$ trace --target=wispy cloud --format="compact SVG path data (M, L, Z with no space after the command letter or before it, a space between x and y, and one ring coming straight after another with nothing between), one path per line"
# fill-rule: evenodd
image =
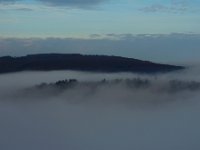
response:
M190 11L192 11L190 5L190 1L186 0L171 0L169 4L159 3L154 3L148 6L146 6L142 8L138 9L141 11L149 13L150 12L154 13L155 12L171 13L184 13Z
M0 3L12 3L20 0L0 0Z
M36 2L43 3L41 4L52 6L68 6L73 7L88 8L94 5L97 5L103 2L108 1L110 0L33 0ZM17 2L21 2L22 1L23 3L23 0L0 0L0 3L5 4L13 4Z
M79 7L83 6L92 5L98 4L107 0L83 0L85 1L81 0L37 0L43 2L47 4L59 6L66 5L77 6L81 6Z
M22 3L15 3L7 5L6 5L2 3L0 3L0 11L4 12L9 11L20 11L25 12L40 11L47 11L58 10L58 8L56 7L49 6L45 5L32 4ZM59 8L59 10L60 11L63 9Z

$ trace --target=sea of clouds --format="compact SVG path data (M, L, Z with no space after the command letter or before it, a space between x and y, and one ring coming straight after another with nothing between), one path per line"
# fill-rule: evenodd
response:
M0 149L5 150L67 150L138 150L199 150L200 146L199 142L200 134L199 126L200 126L199 114L200 114L199 90L189 90L185 89L177 92L173 92L165 90L170 80L191 81L200 82L200 71L197 66L182 71L165 74L152 75L125 73L96 73L69 71L31 72L24 72L0 75ZM52 90L47 90L45 94L37 89L37 95L34 91L26 91L43 82L50 83L65 79L77 79L82 84L73 88L69 88L58 94L54 94ZM100 86L94 90L85 83L92 83L100 81L104 79L110 80L119 79L132 79L138 77L142 79L147 79L151 81L151 86L147 88L128 88L124 83L116 84L107 84Z

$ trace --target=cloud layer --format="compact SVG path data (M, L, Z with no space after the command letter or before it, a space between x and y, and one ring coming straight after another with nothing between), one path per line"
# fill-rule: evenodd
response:
M190 61L192 62L199 61L199 57L200 53L199 50L200 46L199 45L200 35L196 34L181 34L159 35L143 35L121 34L122 35L114 34L108 34L102 37L100 35L96 34L91 36L93 37L88 39L64 38L48 38L44 39L40 38L29 38L25 39L13 38L0 38L0 56L10 55L14 56L18 56L22 55L40 53L70 53L93 54L99 54L116 55L141 59L169 63L169 61L178 62L183 62Z
M35 1L44 3L45 4L55 6L74 6L81 7L95 5L105 1L109 1L107 0L35 0ZM0 3L12 3L22 1L24 0L0 0Z
M140 11L147 12L147 13L151 12L152 13L157 12L172 13L182 13L186 12L190 10L190 1L186 0L171 0L170 3L171 4L166 5L168 4L158 3L154 3L148 6L141 8Z
M83 150L120 150L124 149L128 150L137 149L144 150L148 149L159 150L178 150L176 149L186 150L190 149L195 150L199 150L200 146L199 141L199 137L200 133L199 129L200 123L199 119L200 107L199 99L200 95L199 92L195 92L167 93L153 92L143 89L128 89L122 84L115 86L111 85L100 87L95 91L91 92L85 85L75 89L69 90L59 95L55 95L46 97L34 97L31 93L28 97L23 95L24 93L20 96L15 96L18 92L41 82L53 82L60 79L71 78L76 78L83 81L90 81L105 78L109 79L133 77L139 75L131 74L95 74L79 72L73 72L67 71L65 72L29 72L0 75L0 131L0 149L41 150L53 150L57 149L62 150L70 149ZM187 81L193 78L194 72L183 72L173 74L160 76L157 79L158 82L154 84L155 88L166 83L164 81L174 78L184 78L188 75ZM156 80L151 75L149 78ZM197 76L199 82L199 73Z
M48 4L55 5L63 6L64 5L81 6L93 5L98 4L107 0L38 0L40 1Z
M1 3L6 2L15 2L19 0L0 0Z

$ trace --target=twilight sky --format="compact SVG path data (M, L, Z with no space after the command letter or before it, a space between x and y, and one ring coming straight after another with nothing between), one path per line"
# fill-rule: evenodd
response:
M164 62L179 62L197 60L200 55L200 45L199 47L200 33L200 1L198 0L0 0L0 55L23 55L33 53L48 52L77 53L85 53L119 55Z

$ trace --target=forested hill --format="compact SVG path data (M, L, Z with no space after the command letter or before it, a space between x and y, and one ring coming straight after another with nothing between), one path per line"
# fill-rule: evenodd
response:
M91 55L69 54L36 54L34 55L29 55L21 57L9 57L11 56L0 57L0 73L5 73L23 71L40 71L63 70L75 70L79 71L102 72L126 72L149 73L155 73L173 71L183 69L185 68L181 66L176 66L164 64L160 64L154 63L147 61L143 61L136 59L121 57L113 56Z

